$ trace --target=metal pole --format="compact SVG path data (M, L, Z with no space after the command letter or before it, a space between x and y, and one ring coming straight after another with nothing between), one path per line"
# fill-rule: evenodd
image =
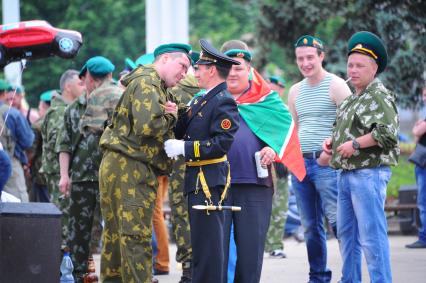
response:
M18 22L20 21L20 0L2 0L2 10L3 24ZM7 65L4 69L5 76L6 80L10 83L15 86L19 86L22 84L21 69L21 62L15 62Z
M152 52L158 45L171 42L188 43L189 41L188 30L189 25L188 0L146 0L146 53Z

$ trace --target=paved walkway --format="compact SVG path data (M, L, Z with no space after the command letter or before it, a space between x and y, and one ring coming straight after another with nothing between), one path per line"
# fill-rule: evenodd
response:
M261 279L260 283L280 283L284 282L295 283L303 283L308 281L308 275L309 267L307 262L307 258L305 244L296 242L292 238L285 241L285 251L287 255L287 259L273 259L265 255ZM405 244L416 241L416 236L411 236L389 235L391 250L391 260L394 283L426 283L426 249L405 249ZM338 248L338 244L336 239L332 239L327 242L328 246L328 264L333 273L333 277L332 282L338 282L342 264ZM171 271L169 275L157 276L161 283L177 283L180 278L181 272L176 262L172 259L171 266ZM369 282L368 272L365 263L363 263L363 282ZM176 247L173 243L170 247L170 257L174 259ZM96 271L99 272L99 255L95 255L97 266Z

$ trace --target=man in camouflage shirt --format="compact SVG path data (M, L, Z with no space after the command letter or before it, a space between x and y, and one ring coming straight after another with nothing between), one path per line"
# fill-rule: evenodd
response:
M164 150L164 141L174 137L173 130L177 120L177 101L167 89L176 85L185 75L190 64L189 53L191 46L184 44L167 44L157 47L154 52L155 60L152 65L139 66L121 80L126 89L113 114L112 122L106 129L101 138L100 145L104 152L99 172L100 176L101 209L105 224L102 236L101 277L102 282L108 282L147 283L152 281L152 252L151 243L152 229L151 222L158 184L157 176L170 174L172 167L172 160L168 158Z
M87 271L87 263L90 253L90 245L93 225L98 224L94 222L96 210L99 206L99 193L98 172L102 156L98 145L106 121L110 119L113 109L121 94L122 90L112 83L112 73L115 67L106 57L97 56L89 59L78 74L86 86L86 96L81 96L66 109L64 119L64 128L58 141L57 149L60 153L60 161L61 177L59 185L61 192L70 197L71 202L69 212L69 233L66 245L70 248L74 267L74 272L77 282L82 282L82 277ZM94 111L100 114L92 120ZM107 105L101 105L97 103L104 103ZM68 177L71 172L71 179Z
M56 93L52 98L51 105L45 116L41 126L42 144L42 165L39 171L45 176L47 186L50 196L50 201L56 205L61 210L62 214L61 224L62 228L62 246L66 246L66 239L68 235L69 199L63 197L59 189L60 173L59 158L59 154L55 149L59 133L64 126L64 115L66 107L84 92L84 87L81 81L78 77L78 71L70 69L63 73L60 79L60 93Z
M31 126L33 130L35 136L33 144L31 149L26 151L29 159L31 178L31 182L30 201L35 202L50 202L50 198L49 193L47 188L46 179L44 175L40 171L42 164L42 142L41 127L45 116L51 104L52 95L57 93L55 90L48 90L41 94L40 97L38 109L40 118L35 122Z
M340 170L338 180L338 189L337 228L343 262L341 282L361 282L361 253L365 255L371 282L392 282L386 217L384 211L384 206L386 194L386 187L391 175L389 166L396 165L399 153L397 134L399 126L397 110L395 103L396 98L394 94L388 90L376 76L385 69L387 62L387 53L384 45L380 38L369 32L363 31L353 35L349 41L348 48L348 54L347 73L355 90L354 94L344 100L337 112L336 122L331 139L325 141L323 147L325 151L332 153L330 165Z

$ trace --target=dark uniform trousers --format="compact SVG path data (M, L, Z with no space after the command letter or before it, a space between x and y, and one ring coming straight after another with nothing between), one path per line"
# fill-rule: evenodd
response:
M228 257L228 253L224 249L229 239L223 237L225 232L224 228L225 212L211 211L208 216L205 210L194 210L191 205L205 205L206 196L201 188L200 179L201 169L208 187L212 195L211 199L214 205L217 205L227 180L229 169L229 164L225 157L232 144L235 133L239 126L239 117L236 102L226 90L226 83L221 83L203 96L193 99L187 112L180 116L175 130L176 138L183 138L185 142L185 160L187 165L185 175L185 192L188 197L188 205L191 235L193 272L192 283L226 283L226 270L223 265L224 260ZM205 165L195 165L200 162L212 162ZM198 187L198 194L194 193ZM226 205L226 201L221 204Z
M192 192L188 194L188 202L190 226L197 229L191 229L191 242L193 247L192 260L193 268L192 283L227 283L226 277L227 269L223 264L228 256L226 247L229 243L229 237L225 238L225 211L212 211L207 214L205 210L196 210L191 207L194 205L205 204L205 195L201 189L198 193ZM213 203L216 205L224 188L221 185L210 189ZM224 205L228 205L225 200Z
M233 221L234 227L234 237L237 248L237 258L234 283L256 283L260 281L263 259L264 248L266 236L269 226L272 208L272 203L273 189L268 187L254 184L233 184L229 190L228 199L228 205L241 206L241 211L227 213L225 222L226 230L225 238L228 239L225 243L227 252L229 248L230 226ZM225 263L225 267L229 263L226 256Z

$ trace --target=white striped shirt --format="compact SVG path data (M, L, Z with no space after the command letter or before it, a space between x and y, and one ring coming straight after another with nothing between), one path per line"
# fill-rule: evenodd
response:
M331 137L333 125L336 117L336 105L330 98L330 85L332 78L331 74L327 73L323 80L317 85L312 87L308 84L307 79L303 80L300 85L299 93L296 98L295 104L298 120L298 133L301 146L303 153L322 150L322 143L326 138Z

